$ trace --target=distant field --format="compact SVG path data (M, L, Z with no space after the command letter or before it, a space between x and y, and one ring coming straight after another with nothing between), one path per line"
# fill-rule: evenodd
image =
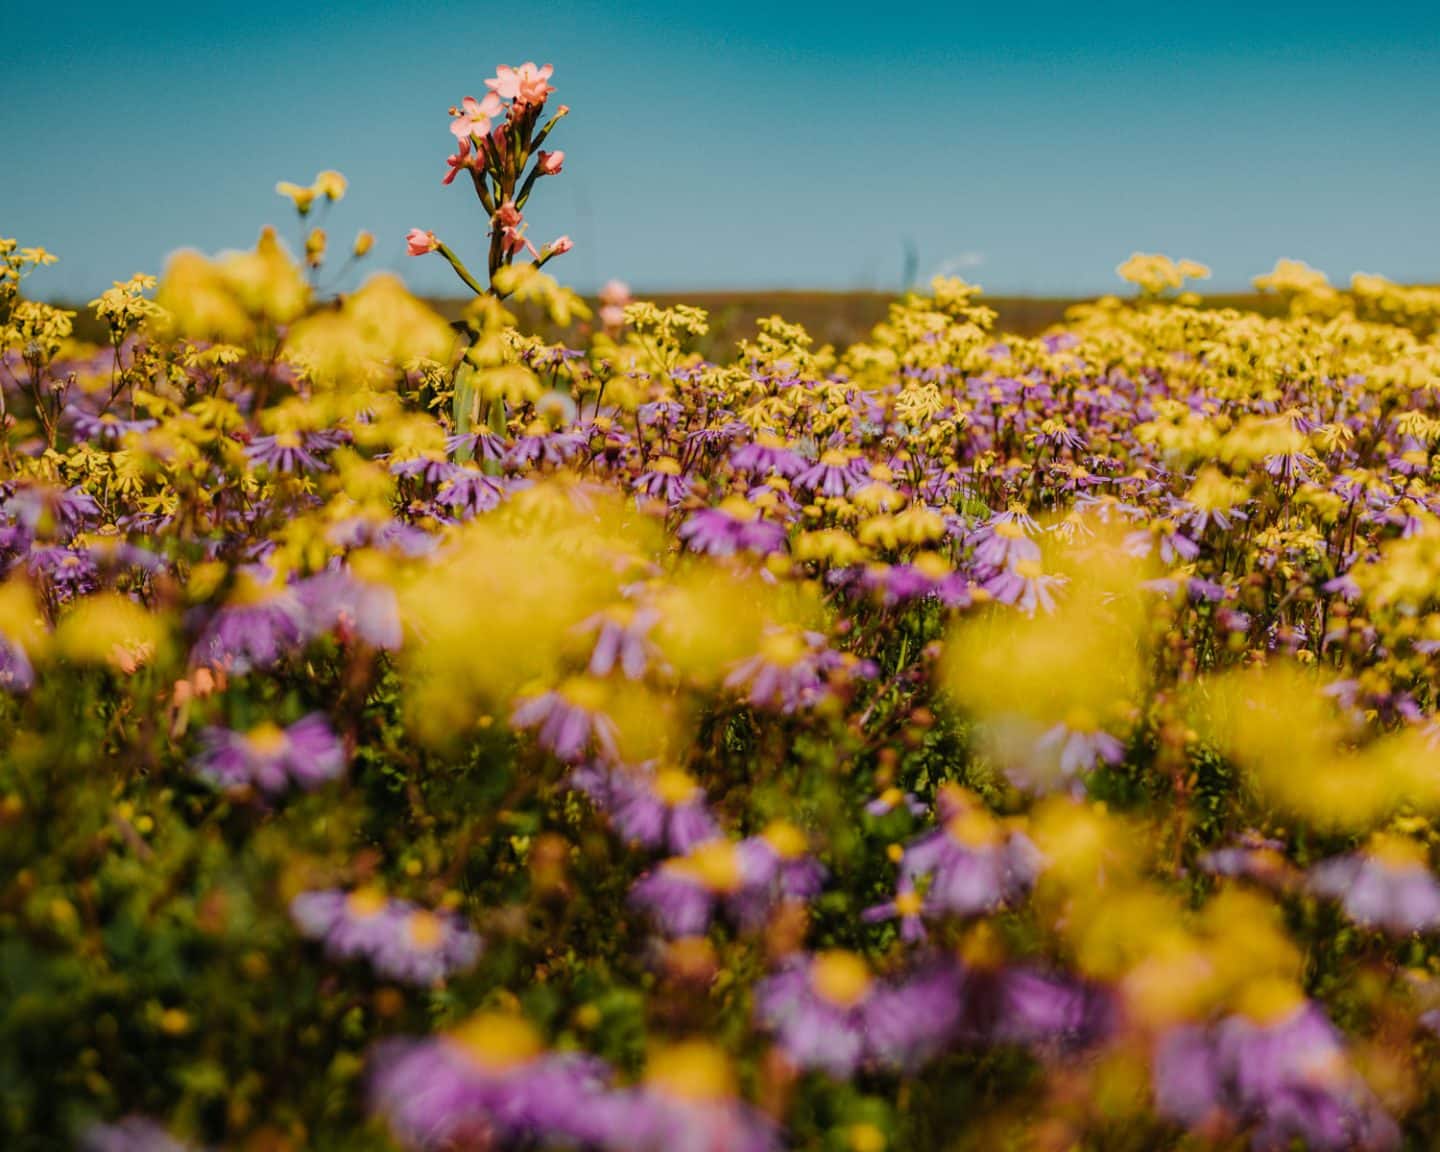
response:
M723 354L736 340L754 334L756 318L779 314L790 322L802 324L818 343L846 344L862 337L885 316L888 306L897 298L895 293L799 291L775 291L683 292L648 294L638 290L636 296L664 306L687 304L703 308L711 315L710 346ZM1094 297L986 296L982 300L998 312L998 330L1032 336L1062 322L1067 310ZM1206 296L1205 305L1263 312L1277 312L1284 306L1275 298L1253 293ZM448 318L458 318L465 304L463 300L431 300Z
M792 322L802 324L819 343L846 344L864 336L883 316L896 295L882 292L766 291L707 291L649 294L639 291L636 298L651 300L663 306L688 304L703 308L711 315L712 332L701 353L726 355L736 341L754 333L756 318L778 314ZM1062 322L1067 309L1090 298L1074 297L986 296L983 301L997 311L999 330L1032 336ZM1276 298L1252 294L1206 296L1204 305L1273 313L1282 306ZM64 306L77 310L76 334L80 339L102 342L106 332L88 307L71 303ZM430 303L449 319L459 318L466 303L462 298L430 299Z

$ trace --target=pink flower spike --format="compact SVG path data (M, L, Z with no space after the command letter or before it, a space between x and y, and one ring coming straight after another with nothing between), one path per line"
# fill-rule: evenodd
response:
M538 154L537 166L540 174L548 176L558 174L562 171L565 154L563 150L559 150L552 152L541 150Z
M409 231L406 237L408 253L412 256L419 256L435 251L439 246L439 241L433 232L415 228Z

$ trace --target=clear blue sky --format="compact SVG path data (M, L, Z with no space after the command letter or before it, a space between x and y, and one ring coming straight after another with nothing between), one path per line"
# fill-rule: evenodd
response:
M51 294L85 295L137 270L158 271L170 249L246 247L264 222L290 223L273 183L339 168L352 186L328 223L341 244L363 225L379 235L372 266L399 269L419 290L451 290L450 272L438 258L407 259L402 234L427 226L480 262L484 224L469 188L440 186L449 144L447 106L481 92L496 62L553 62L557 95L574 109L553 142L567 152L566 171L532 199L532 235L538 240L569 232L578 247L555 268L581 289L618 276L643 289L722 287L894 288L911 241L923 275L948 265L994 292L1078 293L1114 288L1113 267L1136 248L1207 261L1219 287L1241 286L1280 256L1303 258L1340 279L1359 269L1407 280L1440 281L1440 4L1421 0L1337 4L1216 0L1062 3L1021 0L940 4L557 2L536 3L107 3L0 0L6 76L0 94L0 233L55 250L63 260L35 286Z

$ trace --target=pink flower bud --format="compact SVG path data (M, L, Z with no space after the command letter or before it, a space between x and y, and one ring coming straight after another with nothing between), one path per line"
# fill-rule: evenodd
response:
M415 228L409 231L406 237L408 253L412 256L419 256L435 251L439 245L439 241L433 232Z
M524 218L512 200L507 199L500 204L496 211L494 220L502 228L514 228L519 226Z
M573 242L568 235L562 235L548 245L547 250L548 254L553 256L565 254L572 250L574 246Z
M538 154L538 169L541 175L549 176L558 174L562 171L565 154L563 150L559 150L552 152L541 150Z

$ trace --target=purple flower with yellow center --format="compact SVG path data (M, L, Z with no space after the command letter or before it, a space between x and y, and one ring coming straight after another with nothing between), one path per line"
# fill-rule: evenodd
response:
M536 729L537 742L558 758L568 763L579 763L595 752L612 761L618 759L616 725L603 710L608 696L604 682L588 677L571 677L554 690L523 698L512 711L511 722L515 727Z
M272 587L251 576L243 575L229 601L214 616L196 643L191 655L191 663L219 668L237 674L270 667L283 657L299 650L304 644L304 609L292 590Z
M1204 854L1199 860L1200 867L1210 874L1225 877L1242 877L1268 886L1280 888L1289 887L1294 877L1294 871L1285 855L1285 845L1279 840L1265 838L1253 830L1248 830L1234 843Z
M1348 1060L1341 1036L1318 1006L1305 999L1299 989L1283 981L1266 980L1247 987L1242 994L1240 1011L1211 1026L1184 1025L1163 1035L1155 1048L1153 1080L1157 1113L1192 1128L1241 1127L1248 1129L1250 1147L1268 1152L1280 1152L1298 1145L1321 1152L1355 1149L1388 1150L1400 1145L1400 1132Z
M149 419L126 420L111 413L92 414L72 406L67 409L75 435L82 440L109 445L118 444L125 436L143 433L157 427L157 421Z
M974 556L977 564L996 571L1024 562L1039 562L1041 558L1040 546L1030 538L1022 521L1013 518L999 519L978 533Z
M1139 558L1149 557L1158 545L1160 560L1167 566L1191 562L1199 555L1199 545L1181 533L1172 521L1164 519L1153 522L1148 528L1128 534L1123 541L1123 546L1128 553Z
M826 649L824 635L783 627L771 627L763 633L758 654L739 662L727 676L724 682L726 688L743 693L748 703L757 708L772 709L789 714L811 704L824 692L827 670L844 666L843 657Z
M843 449L830 449L823 453L816 464L797 474L794 478L795 485L814 494L835 498L847 495L854 488L868 479L869 463L865 457Z
M604 1100L610 1074L602 1061L584 1055L548 1053L534 1027L521 1017L503 1012L481 1012L447 1034L418 1041L391 1041L381 1045L374 1058L370 1092L371 1110L383 1117L395 1139L405 1148L425 1152L465 1148L526 1147L554 1142L594 1145L606 1135Z
M391 460L388 465L389 472L396 477L417 479L426 484L435 485L445 481L455 470L455 466L442 456L436 453L428 453L401 460Z
M477 962L481 949L480 939L449 912L433 912L407 901L388 899L376 888L361 888L354 891L325 890L303 893L292 900L289 914L306 937L324 942L326 953L334 960L363 958L384 978L421 986L435 985L453 973L468 970Z
M819 1069L839 1079L851 1077L866 1055L867 1011L876 981L864 959L849 951L831 950L794 960L786 969L762 981L755 989L755 1011L758 1022L776 1032L781 1046L791 1061L799 1067Z
M1401 936L1430 931L1440 925L1440 885L1431 873L1423 844L1396 835L1376 834L1363 851L1323 862L1311 869L1308 886L1314 893L1338 899L1348 916L1355 923Z
M687 854L665 860L655 869L639 878L631 888L630 902L650 915L662 932L677 937L702 935L707 929L719 904L735 902L742 894L746 883L745 860L736 843L717 838L698 845Z
M760 475L775 474L791 480L807 469L807 462L778 436L769 432L761 432L753 442L740 445L732 451L729 458L732 467L739 471Z
M998 602L1015 607L1027 615L1034 615L1038 609L1048 614L1055 610L1055 592L1066 583L1066 577L1056 574L1046 574L1037 561L1020 561L1001 570L980 585L986 593Z
M328 470L328 465L316 454L334 447L333 438L317 434L308 434L293 430L285 430L273 435L255 437L245 449L246 458L253 464L263 465L274 472L291 473Z
M763 925L775 907L782 903L806 903L819 895L827 877L827 869L809 853L809 839L800 828L785 820L774 820L758 835L748 837L737 846L744 878L742 888L730 902L731 910L743 927L755 929Z
M1059 773L1066 779L1072 779L1102 763L1113 765L1121 763L1125 756L1125 745L1120 740L1104 730L1092 713L1084 709L1073 709L1066 717L1065 721L1047 730L1038 741L1038 750L1058 753Z
M927 810L926 806L912 794L893 786L883 790L876 798L868 802L865 806L866 813L872 816L880 817L902 808L913 816L923 815Z
M435 497L435 503L458 514L464 512L471 516L493 510L505 500L506 490L500 481L474 468L460 467L452 470L449 477Z
M660 617L653 609L639 608L630 603L622 602L611 606L582 622L577 629L583 633L595 635L594 646L587 669L592 676L601 677L609 675L618 667L628 679L639 680L655 658L656 650L648 635Z
M641 768L592 766L573 774L572 783L608 814L617 833L625 839L650 848L664 848L675 853L685 853L694 847L719 835L719 828L706 807L704 790L691 776L677 768Z
M78 530L100 519L101 511L94 498L78 487L61 489L42 485L29 485L19 489L4 503L3 512L32 533L45 538L68 539Z
M1008 828L988 811L978 799L954 787L941 798L945 824L913 841L904 851L899 871L902 896L917 891L928 876L921 907L925 915L977 916L1019 900L1029 892L1043 865L1043 858L1028 837L1016 829ZM907 915L897 900L894 907L881 906L887 914L866 917L876 919Z
M253 788L271 796L279 795L293 785L308 791L342 775L345 764L344 748L323 715L313 713L284 728L267 721L245 733L215 727L207 728L201 733L202 748L193 765L197 774L225 792Z
M689 495L691 487L689 479L684 475L679 461L670 456L661 456L652 461L649 469L638 477L633 483L634 488L643 495L666 503L673 507L679 504Z
M956 977L951 969L935 968L898 982L879 983L861 957L848 951L830 950L794 960L785 970L761 982L755 993L757 1019L776 1033L782 1049L796 1066L821 1070L836 1078L848 1078L863 1064L878 1064L913 1069L944 1046L959 1021L961 1007Z
M111 1124L92 1124L83 1131L78 1144L79 1152L194 1152L194 1146L177 1140L162 1126L149 1118L138 1116L129 1116Z
M505 453L504 464L509 469L518 472L541 462L557 468L566 463L586 447L587 437L581 432L552 431L542 422L535 422L528 434L519 436Z
M643 1082L633 1090L612 1094L601 1107L604 1134L600 1144L613 1152L778 1152L780 1139L771 1122L740 1099L731 1062L722 1051L703 1041L688 1041L655 1050L650 1057Z
M760 511L741 496L731 495L714 507L701 509L691 514L678 529L678 537L694 551L713 556L723 557L746 551L766 555L780 550L784 546L786 535L784 527L761 518Z
M449 436L445 445L447 452L453 455L462 450L485 462L499 462L503 459L506 447L504 439L487 429Z

